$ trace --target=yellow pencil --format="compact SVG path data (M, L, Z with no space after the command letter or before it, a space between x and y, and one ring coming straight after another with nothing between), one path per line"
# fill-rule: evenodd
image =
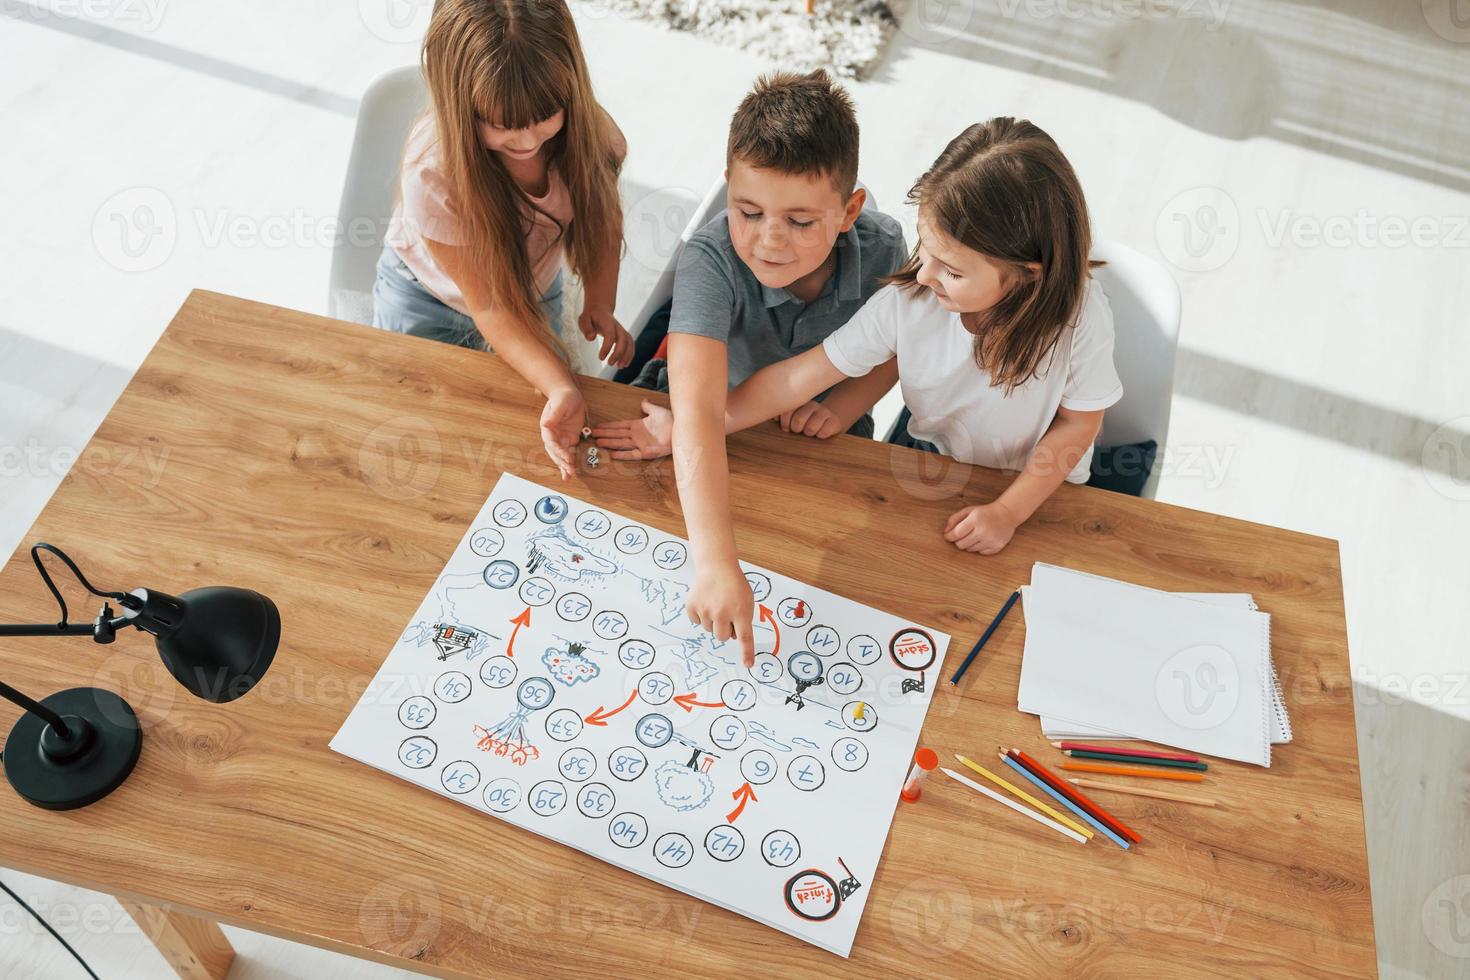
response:
M1080 824L971 760L956 753L956 758L964 765L1028 803L1090 840L1095 832L1090 828Z

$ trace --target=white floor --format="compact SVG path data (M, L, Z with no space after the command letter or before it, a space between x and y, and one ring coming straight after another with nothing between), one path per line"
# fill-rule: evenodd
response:
M1027 115L1055 135L1084 179L1099 237L1120 239L1171 263L1184 290L1186 316L1162 500L1338 538L1342 546L1379 951L1385 977L1470 976L1470 661L1465 548L1470 535L1470 25L1449 0L1181 0L1171 8L1116 0L994 0L988 4L914 0L877 78L852 87L864 129L863 180L912 228L902 197L909 183L963 125L999 114ZM0 6L0 209L7 232L0 258L0 547L14 547L191 287L204 287L324 313L331 233L358 95L379 72L417 59L414 31L388 15L413 9L401 0L261 0L232 6L195 0L13 0ZM576 10L600 95L630 138L625 195L631 216L620 309L629 316L722 160L727 117L760 66L751 57L581 5ZM104 977L160 976L165 966L110 899L10 872L2 878L44 908ZM398 972L232 930L241 957L233 976L387 976ZM50 938L0 902L0 975L81 976ZM147 480L156 459L108 461Z

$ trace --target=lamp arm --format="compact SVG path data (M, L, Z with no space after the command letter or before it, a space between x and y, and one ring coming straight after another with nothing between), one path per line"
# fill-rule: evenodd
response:
M106 605L93 623L27 624L0 624L0 637L22 637L91 635L97 643L109 643L113 641L116 628L128 624L127 617L111 617L112 609ZM13 687L0 680L0 697L43 719L65 739L70 735L68 727L60 715Z

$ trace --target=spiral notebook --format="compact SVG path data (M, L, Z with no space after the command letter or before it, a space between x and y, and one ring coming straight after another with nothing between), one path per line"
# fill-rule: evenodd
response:
M1208 755L1269 766L1273 736L1290 732L1270 660L1270 617L1234 597L1217 601L1166 592L1038 562L1025 595L1026 636L1018 701L1020 710L1041 716L1047 725L1146 740Z

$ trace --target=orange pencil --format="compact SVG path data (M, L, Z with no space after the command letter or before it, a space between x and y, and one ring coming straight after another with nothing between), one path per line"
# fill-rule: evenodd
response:
M1203 774L1191 771L1166 770L1116 765L1081 762L1064 762L1059 765L1061 769L1071 771L1162 779L1190 782L1202 782Z

